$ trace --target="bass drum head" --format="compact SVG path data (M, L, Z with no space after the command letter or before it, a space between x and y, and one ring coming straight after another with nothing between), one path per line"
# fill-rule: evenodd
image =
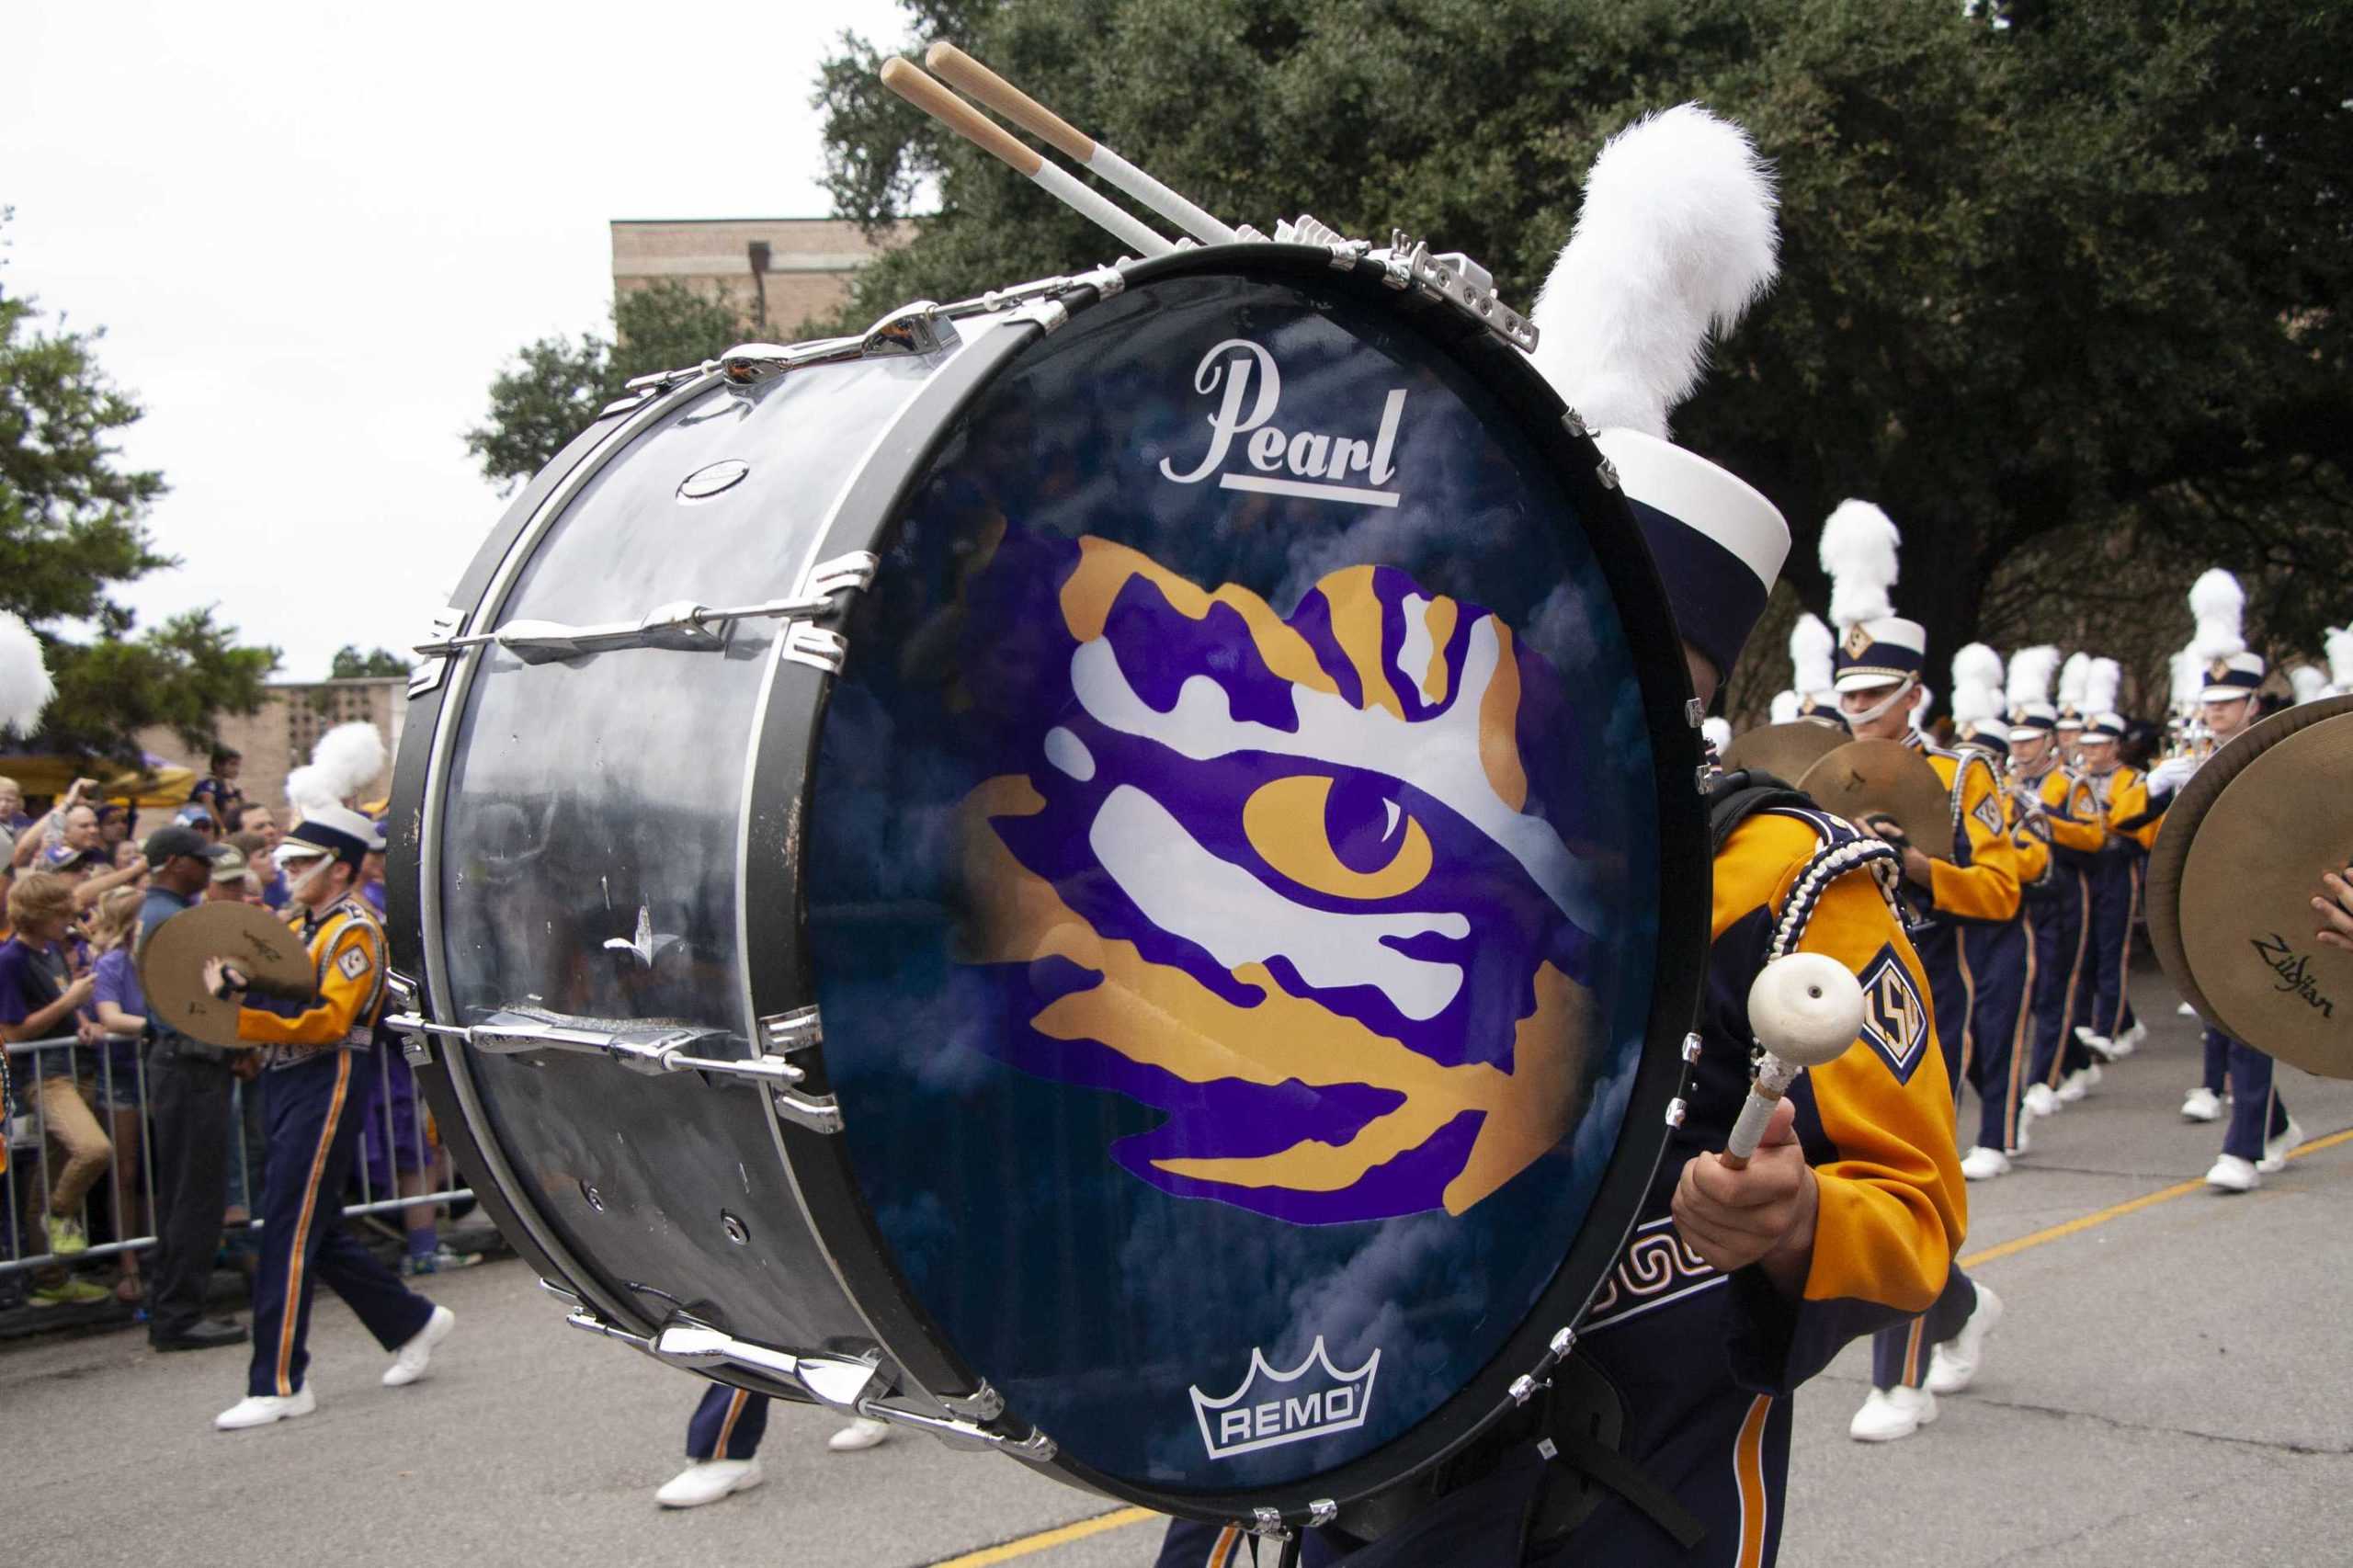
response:
M1033 347L970 405L878 544L883 568L847 629L852 653L824 720L807 839L806 927L846 1153L881 1237L921 1310L1083 1480L1198 1512L1347 1476L1343 1499L1429 1460L1492 1415L1510 1377L1583 1307L1630 1225L1662 1145L1705 937L1705 877L1684 846L1705 844L1672 624L1622 504L1521 368L1472 369L1486 341L1445 343L1392 295L1208 261L1156 269Z

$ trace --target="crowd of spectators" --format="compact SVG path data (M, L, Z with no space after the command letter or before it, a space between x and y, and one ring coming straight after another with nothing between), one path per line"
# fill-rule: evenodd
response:
M187 1126L221 1127L219 1113L195 1117L185 1103L186 1067L172 1044L193 1045L149 1018L137 957L153 925L197 902L229 901L282 909L288 889L273 858L282 832L276 813L237 789L238 756L225 750L183 802L142 837L139 811L80 778L36 816L15 779L0 778L0 1041L9 1047L0 1106L0 1312L150 1304L175 1324L150 1323L160 1347L187 1348L241 1341L244 1330L200 1317L203 1294L221 1262L251 1275L253 1252L242 1226L262 1177L257 1051L228 1051L213 1058L230 1083L225 1148L187 1149ZM381 1039L365 1069L367 1158L350 1198L375 1202L449 1189L453 1179L396 1046ZM479 1261L438 1240L436 1205L402 1210L409 1274L430 1272ZM175 1190L220 1190L225 1165L227 1204L169 1221ZM183 1266L155 1278L153 1236L197 1237ZM370 857L368 897L381 911L381 857ZM194 1296L193 1301L148 1302L152 1290Z

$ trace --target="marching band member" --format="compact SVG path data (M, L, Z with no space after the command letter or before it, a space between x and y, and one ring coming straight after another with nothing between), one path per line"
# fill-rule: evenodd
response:
M714 1381L706 1387L688 1426L687 1467L658 1489L654 1498L662 1507L678 1509L700 1506L759 1485L765 1478L756 1455L767 1428L770 1397ZM828 1438L827 1449L834 1452L858 1452L880 1445L891 1435L887 1422L855 1415Z
M2167 805L2204 763L2251 727L2267 667L2262 656L2245 651L2241 627L2244 596L2234 577L2219 569L2206 573L2191 589L2191 606L2200 626L2193 650L2212 655L2200 696L2200 714L2214 748L2204 757L2187 754L2165 758L2146 778L2129 784L2115 806L2120 830L2143 846L2154 842ZM2287 1153L2302 1142L2303 1134L2281 1104L2274 1087L2270 1056L2209 1026L2203 1032L2208 1077L2185 1101L2182 1114L2192 1120L2212 1120L2220 1113L2211 1087L2217 1057L2224 1066L2232 1104L2222 1153L2205 1177L2219 1191L2245 1192L2259 1186L2261 1174L2282 1169Z
M253 1294L253 1344L246 1397L214 1419L219 1431L252 1428L313 1413L316 1399L305 1379L310 1312L316 1285L323 1278L395 1359L381 1379L387 1388L412 1384L425 1374L433 1350L455 1326L455 1314L413 1291L341 1226L341 1198L357 1152L361 1126L354 1063L367 1056L383 1004L388 959L384 931L357 890L361 863L383 843L369 819L341 802L381 769L382 747L371 725L340 726L320 741L318 761L289 777L287 793L304 819L283 837L276 857L288 874L290 924L307 945L318 994L308 1006L244 1004L239 1014L239 1038L267 1051L261 1079L267 1148L259 1217L264 1221L262 1258ZM222 1000L243 1000L238 974L221 958L205 965L205 983ZM365 730L373 753L354 755L352 732Z
M2024 898L2007 921L1968 926L1960 934L1973 994L1965 1073L1981 1103L1978 1137L1961 1163L1965 1178L1983 1181L2008 1174L2010 1156L2025 1153L2030 1141L2021 1100L2025 1072L2030 1054L2029 998L2036 978L2031 910ZM2010 743L1997 692L2003 668L1998 654L1983 643L1967 645L1955 656L1952 714L1956 722L1955 749L1981 753L2006 785L1997 797L2015 856L2022 891L2046 881L2051 867L2050 840L2040 812L2006 786Z
M2091 869L2106 835L2104 820L2087 783L2062 760L2057 710L2049 700L2051 677L2060 660L2055 647L2023 649L2011 661L2009 675L2009 761L2013 792L2050 846L2048 874L2022 888L2022 903L2032 934L2031 1052L2021 1105L2029 1115L2046 1118L2061 1108L2057 1092L2063 1076L2092 1066L2089 1049L2074 1036L2075 1008L2085 968L2089 922Z
M1821 537L1822 562L1833 580L1832 620L1844 630L1835 663L1840 706L1857 739L1897 740L1922 753L1949 791L1953 806L1952 860L1934 860L1915 846L1900 844L1907 903L1915 915L1914 938L1931 989L1931 1000L1948 1081L1957 1086L1968 1054L1974 987L1961 936L1965 925L2006 923L2016 915L2019 896L2018 855L2001 801L2001 784L1984 760L1929 745L1913 724L1926 696L1920 680L1927 652L1925 628L1893 615L1888 594L1896 580L1899 535L1888 515L1869 502L1848 500L1833 512ZM1864 1442L1907 1437L1936 1417L1936 1393L1961 1392L1975 1375L1985 1340L2003 1312L1999 1298L1955 1267L1931 1309L1910 1323L1874 1335L1872 1390L1850 1424L1850 1436Z
M1699 1030L1703 1045L1686 1115L1619 1267L1665 1260L1688 1283L1655 1311L1593 1311L1550 1391L1447 1470L1461 1482L1368 1543L1336 1527L1309 1531L1304 1562L1381 1568L1443 1562L1460 1568L1769 1564L1779 1550L1790 1429L1790 1393L1855 1335L1923 1309L1938 1297L1962 1232L1966 1198L1951 1141L1950 1099L1918 964L1878 875L1887 853L1797 795L1732 775L1716 790L1713 945ZM1668 588L1696 692L1711 699L1761 610L1788 549L1787 527L1770 504L1737 478L1665 441L1665 410L1689 390L1709 329L1728 329L1774 271L1770 184L1744 132L1685 105L1613 140L1595 166L1576 230L1537 309L1544 335L1537 366L1599 432ZM1859 1046L1799 1079L1751 1165L1733 1171L1716 1155L1746 1098L1751 1076L1746 998L1775 924L1795 897L1813 907L1800 948L1831 954L1863 975L1875 1004ZM1239 1528L1179 1523L1163 1548L1164 1567L1237 1564ZM1649 367L1620 364L1626 320L1682 320L1691 333ZM1596 1401L1615 1407L1623 1422L1614 1455L1590 1437ZM1691 256L1724 257L1728 249L1745 263L1695 279Z
M2097 1055L2111 1059L2129 1054L2146 1031L2133 1017L2129 993L2131 932L2137 915L2145 847L2130 834L2118 831L2115 825L2131 812L2140 772L2120 759L2120 748L2129 722L2116 709L2121 673L2116 660L2094 659L2085 690L2089 708L2078 748L2083 768L2111 829L2094 870L2088 1009L2076 1033ZM2084 1075L2072 1077L2060 1092L2063 1101L2078 1098L2099 1080L2097 1063Z
M1791 717L1843 729L1846 722L1839 712L1833 687L1834 638L1827 624L1809 611L1800 615L1790 638L1790 651L1793 666L1794 690L1799 698Z
M2088 653L2079 651L2067 656L2062 666L2059 678L2057 723L2055 729L2059 748L2059 761L2080 771L2082 765L2078 752L2085 723L2085 699L2091 659Z

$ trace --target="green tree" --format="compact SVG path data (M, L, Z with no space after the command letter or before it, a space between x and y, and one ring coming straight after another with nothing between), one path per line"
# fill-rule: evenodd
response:
M638 375L696 364L751 336L747 325L732 308L670 281L619 293L613 306L614 336L585 333L574 339L550 336L525 346L492 385L489 411L483 424L465 432L465 441L485 474L509 492L546 464Z
M192 747L210 744L218 713L256 710L278 651L238 646L233 630L216 623L210 610L188 613L135 635L135 617L111 595L117 586L178 562L154 547L145 515L166 487L160 472L125 468L115 437L143 414L138 403L106 377L95 354L103 332L42 326L35 300L0 293L0 606L21 616L40 637L57 690L31 746L77 756L135 760L139 728L167 723ZM97 633L87 644L67 640L59 622L85 622Z
M1582 176L1605 138L1643 112L1696 97L1747 124L1779 170L1783 278L1726 344L1676 435L1759 484L1792 521L1791 605L1826 601L1813 551L1822 517L1848 494L1878 500L1904 529L1900 608L1927 623L1938 661L1972 636L2179 646L2191 630L2182 595L2197 569L2224 563L2248 581L2253 640L2303 650L2353 605L2353 379L2347 376L2353 167L2353 8L2281 0L2097 0L2064 7L2013 3L2001 17L1847 0L938 0L912 6L915 40L949 36L1213 210L1259 225L1305 210L1358 235L1402 227L1484 260L1507 299L1529 304L1575 217ZM915 239L860 273L845 327L912 298L946 299L1104 260L1117 245L1035 187L904 107L872 79L879 51L853 38L821 74L832 191L839 211L875 229L937 198ZM1784 651L1759 639L1744 688L1768 694L1787 680Z
M357 645L346 645L334 655L328 678L338 679L407 676L411 668L410 661L388 650L379 647L363 653Z

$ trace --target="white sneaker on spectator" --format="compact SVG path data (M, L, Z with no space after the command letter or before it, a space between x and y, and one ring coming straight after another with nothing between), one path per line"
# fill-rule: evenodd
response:
M703 1506L759 1484L765 1478L756 1457L738 1461L722 1459L694 1462L657 1490L656 1502L665 1508L687 1508Z
M1969 1182L1989 1180L2009 1173L2010 1162L2002 1151L1980 1145L1972 1147L1960 1162L1960 1169Z
M290 1396L249 1395L215 1417L213 1425L217 1430L229 1431L260 1426L312 1414L316 1408L314 1395L307 1384Z
M2027 1089L2022 1102L2026 1109L2038 1117L2048 1117L2056 1114L2060 1108L2060 1101L2054 1090L2046 1083L2036 1083Z
M455 1315L449 1309L436 1304L426 1325L399 1349L392 1366L382 1375L381 1383L387 1387L399 1387L413 1383L426 1373L432 1351L455 1327Z
M1857 1441L1881 1442L1906 1438L1937 1418L1936 1397L1926 1390L1900 1386L1891 1390L1873 1389L1850 1422L1850 1437Z
M831 1435L827 1441L828 1450L838 1453L858 1451L875 1447L885 1441L890 1435L889 1426L885 1422L857 1416L851 1423Z
M2268 1174L2283 1170L2287 1155L2304 1142L2305 1135L2300 1126L2290 1118L2280 1136L2267 1141L2263 1156L2255 1165L2258 1172Z
M1949 1341L1934 1347L1925 1386L1933 1395L1957 1394L1971 1385L1982 1364L1985 1341L2003 1316L2004 1305L1996 1294L1981 1282L1972 1281L1975 1291L1975 1303L1961 1330Z
M2221 1113L2220 1098L2209 1088L2200 1085L2188 1093L2181 1106L2180 1114L2188 1120L2211 1123L2218 1119Z
M2260 1177L2254 1164L2238 1156L2224 1154L2220 1156L2204 1178L2209 1185L2220 1189L2237 1192L2253 1191L2260 1186Z

